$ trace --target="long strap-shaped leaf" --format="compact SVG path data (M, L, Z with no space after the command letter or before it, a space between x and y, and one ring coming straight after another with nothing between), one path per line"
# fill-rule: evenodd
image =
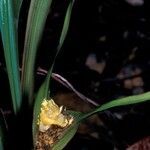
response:
M81 120L86 118L96 113L107 110L108 109L120 106L124 106L133 104L145 102L150 100L150 92L145 92L147 93L131 96L129 96L127 97L114 100L113 100L98 107L94 110L88 113L83 115L80 119Z
M6 64L9 80L11 92L13 104L13 108L15 113L20 109L21 103L21 99L20 80L19 70L18 59L18 53L17 38L17 34L16 27L14 23L14 17L12 1L10 0L0 0L0 28L2 39L4 51L5 58Z
M88 117L89 117L94 114L97 113L101 112L114 107L121 106L129 105L143 102L148 101L150 100L150 92L148 92L146 93L134 96L131 96L119 99L113 100L107 103L100 106L91 112L83 114L84 113L78 113L76 112L75 122L72 124L66 133L54 146L52 149L55 150L62 150L67 143L71 140L77 130L78 126L80 123L82 121Z
M53 62L53 63L50 69L49 69L45 83L45 93L44 93L46 98L49 98L49 87L50 79L54 65L58 54L61 49L66 37L69 27L71 16L73 6L74 2L74 0L70 0L70 2L67 9L65 17L63 26L59 41L57 48L56 54L54 59Z
M46 20L50 7L52 0L31 0L28 17L27 24L25 41L24 50L23 60L22 69L22 85L23 95L27 96L28 100L29 98L29 103L32 103L33 90L33 86L34 78L33 79L34 73L34 68L36 55L39 42L43 31Z
M38 116L40 112L40 110L41 104L43 99L46 98L48 99L49 97L49 87L50 79L52 72L53 67L57 56L61 48L66 37L69 26L71 15L72 10L74 2L74 0L70 0L70 2L66 12L66 16L65 17L63 26L60 38L58 48L57 46L57 51L52 65L49 71L48 72L47 76L45 80L39 90L36 98L34 107L33 122L33 139L34 143L36 139L37 127L37 122Z
M23 0L13 0L14 13L15 19L16 27L18 27L18 23L20 10L21 6Z
M75 134L77 131L80 124L80 122L78 120L82 114L83 113L70 111L69 113L74 117L74 121L72 125L68 128L66 130L61 138L52 146L52 150L61 150L65 147Z

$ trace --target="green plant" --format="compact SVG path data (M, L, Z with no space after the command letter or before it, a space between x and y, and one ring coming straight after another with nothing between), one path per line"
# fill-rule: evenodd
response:
M12 124L12 131L17 133L18 138L16 140L14 146L20 141L26 145L27 145L26 149L32 148L32 134L33 136L33 144L34 146L37 139L37 136L39 127L37 123L38 119L41 109L41 105L44 99L50 99L49 88L49 84L52 72L56 57L62 46L66 36L68 29L71 16L71 13L74 2L74 0L70 0L67 8L63 26L58 45L55 58L52 65L49 70L46 78L35 97L34 96L34 80L35 60L38 46L40 39L41 39L47 16L51 8L52 0L43 0L45 1L37 0L31 0L30 5L27 22L26 33L25 37L23 58L22 65L22 71L21 76L19 70L19 61L18 38L18 25L20 9L23 0L16 0L12 1L8 0L0 0L0 28L6 64L7 71L10 87L11 92L13 109L14 113L12 117L14 122ZM55 150L63 149L73 136L76 132L81 121L94 114L115 107L133 104L143 102L150 100L150 92L148 92L143 94L135 96L131 96L111 101L98 107L92 111L83 114L79 112L69 111L68 112L74 119L61 136L62 137L52 145L52 149ZM5 124L3 119L1 116L0 129L0 150L4 149L6 141L4 137L7 133L4 128ZM25 140L26 134L31 137L24 142L23 139ZM20 139L23 134L24 138ZM19 145L15 147L19 149ZM24 116L27 118L23 120ZM30 130L32 125L32 131Z

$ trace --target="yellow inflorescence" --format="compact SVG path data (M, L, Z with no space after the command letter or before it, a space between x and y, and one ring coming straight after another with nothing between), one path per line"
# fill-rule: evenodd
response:
M63 114L62 111L64 111L63 108L63 106L59 107L52 99L50 100L48 100L44 99L41 105L41 112L40 112L38 124L39 124L39 130L42 132L44 132L49 129L51 125L57 125L62 127L66 127L66 126L71 124L73 120L73 117L69 117L68 119L68 116Z

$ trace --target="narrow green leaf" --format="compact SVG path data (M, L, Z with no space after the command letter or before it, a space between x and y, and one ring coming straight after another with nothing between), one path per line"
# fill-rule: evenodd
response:
M45 97L49 98L48 97L49 93L49 86L51 74L56 60L57 56L61 49L66 37L69 27L71 16L73 6L74 2L74 0L70 0L70 2L67 9L65 17L63 26L59 41L59 45L58 43L56 54L55 57L53 61L53 63L49 71L48 72L47 77L45 83Z
M109 109L114 107L123 106L134 104L139 103L145 102L150 100L150 92L145 92L147 93L131 96L129 96L127 97L114 100L111 101L100 106L94 110L90 112L85 114L80 118L81 120L86 118L96 113Z
M15 19L16 27L18 27L18 24L19 16L21 5L23 1L24 0L13 0L14 13Z
M42 34L45 24L48 13L52 2L52 0L31 0L28 17L27 24L25 40L24 51L23 57L22 72L22 87L23 95L27 96L28 100L29 98L29 103L32 103L33 92L34 76L34 69L36 54L39 42L41 38Z
M21 5L22 5L23 0L14 0L12 1L13 5L14 15L14 20L15 28L18 30L19 17ZM16 40L18 43L18 33L16 33ZM17 58L19 55L18 54L18 50L17 53ZM17 43L16 43L17 45L19 44Z
M0 3L0 28L3 45L5 58L9 81L12 98L14 112L17 113L17 111L19 111L21 104L21 99L20 82L19 67L18 54L17 35L17 31L14 22L14 17L12 1L8 0L1 0Z
M74 115L74 123L67 129L66 130L62 137L63 138L61 138L56 142L52 148L52 150L62 150L69 142L73 137L77 131L78 128L80 123L80 120L77 119L80 118L80 117L82 113L78 112L75 112L71 111L70 113L73 117Z
M60 37L59 43L58 45L56 54L52 65L49 71L48 72L47 76L41 87L38 92L35 102L34 108L33 121L33 139L34 143L36 140L37 126L37 122L38 116L40 112L40 110L41 104L43 99L46 98L48 99L49 97L49 88L50 78L52 73L53 67L55 63L56 58L61 48L66 37L69 26L71 15L72 9L74 2L74 0L71 0L67 9L65 17L63 26L62 31Z
M37 130L38 126L37 124L39 113L40 115L41 105L41 104L45 97L45 85L46 87L45 81L40 88L37 94L34 106L33 115L33 120L32 131L33 139L33 143L35 143L36 139L36 135L38 132L38 128Z
M95 111L92 111L88 113L83 114L79 113L76 117L76 124L72 124L71 126L66 132L60 140L54 145L53 150L62 150L71 139L74 135L77 130L79 123L88 117L89 117L94 114L108 109L111 108L121 106L129 105L143 102L148 101L150 100L150 92L148 92L146 93L134 96L131 96L119 99L114 100L102 105L94 110Z
M62 46L66 37L69 27L71 17L73 5L74 4L74 0L70 0L69 6L68 6L65 17L63 26L60 38L58 47L57 48L58 51L56 52L58 53Z
M72 125L66 130L66 131L61 139L55 144L54 145L52 148L52 150L62 150L68 143L73 137L77 131L78 127L79 127L79 123L77 123Z

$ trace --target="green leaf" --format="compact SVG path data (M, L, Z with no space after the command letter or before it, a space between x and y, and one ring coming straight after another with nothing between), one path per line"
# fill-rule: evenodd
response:
M42 34L45 24L48 13L52 2L52 0L31 0L28 17L27 24L25 40L24 51L23 57L22 72L22 87L23 95L27 97L29 99L29 103L33 104L32 103L33 93L34 75L34 71L35 61L38 45L41 38Z
M146 93L134 96L131 96L119 99L113 100L107 103L100 106L93 111L92 111L88 113L83 114L79 113L76 112L76 116L75 118L76 122L70 126L66 132L63 136L58 142L59 143L56 143L52 149L55 150L62 150L71 139L74 135L77 130L78 126L80 123L82 121L88 117L89 117L94 114L111 108L121 106L129 105L143 102L148 101L150 100L150 92L148 92Z
M77 123L72 125L65 131L65 132L62 138L55 144L54 145L52 148L52 150L62 150L68 143L73 137L77 131L78 127L79 127L79 123Z
M69 113L73 116L74 116L74 123L67 129L66 130L63 135L62 138L61 138L56 142L52 148L52 150L62 150L68 143L73 137L77 131L78 128L80 123L80 120L77 119L80 118L81 114L80 112L73 112L73 111Z
M20 12L21 5L23 1L24 0L13 0L14 12L15 19L16 27L18 27L19 14Z
M74 0L70 0L69 6L68 6L65 17L63 26L59 41L59 43L57 49L57 53L58 53L62 46L66 37L69 27L71 17L73 5L74 5Z
M16 27L14 23L14 17L12 1L8 0L1 0L0 3L0 28L3 45L6 64L10 86L12 98L14 112L16 113L19 111L21 104L21 98L20 81L19 68L18 53L17 36L17 32Z
M49 88L50 78L52 73L53 67L55 63L56 58L61 48L66 37L69 26L71 15L72 9L74 2L74 0L71 0L67 9L65 17L63 26L62 31L60 37L59 43L57 49L57 50L53 63L49 71L48 72L47 76L41 87L38 92L35 102L34 108L33 119L33 128L32 126L33 132L33 140L35 144L36 139L36 135L38 131L37 128L38 128L37 123L38 116L40 112L40 110L41 104L44 98L48 99L49 97Z
M82 120L96 113L101 112L114 107L123 106L134 104L145 102L150 100L150 92L145 92L147 93L131 96L129 96L127 97L114 100L111 101L100 106L94 110L90 112L83 115L80 119Z
M41 108L41 104L45 97L45 92L46 82L44 82L40 88L37 94L34 106L33 115L33 119L32 132L33 138L33 142L34 144L36 140L36 136L38 132L38 127L37 123L38 121L38 117L40 113Z
M73 6L74 2L74 0L70 0L70 2L68 6L64 20L64 22L61 34L59 40L59 44L58 44L56 53L55 57L53 61L53 63L49 71L48 72L47 77L45 83L45 97L48 98L49 96L49 87L50 79L52 72L57 56L61 49L66 37L69 27L71 16Z

